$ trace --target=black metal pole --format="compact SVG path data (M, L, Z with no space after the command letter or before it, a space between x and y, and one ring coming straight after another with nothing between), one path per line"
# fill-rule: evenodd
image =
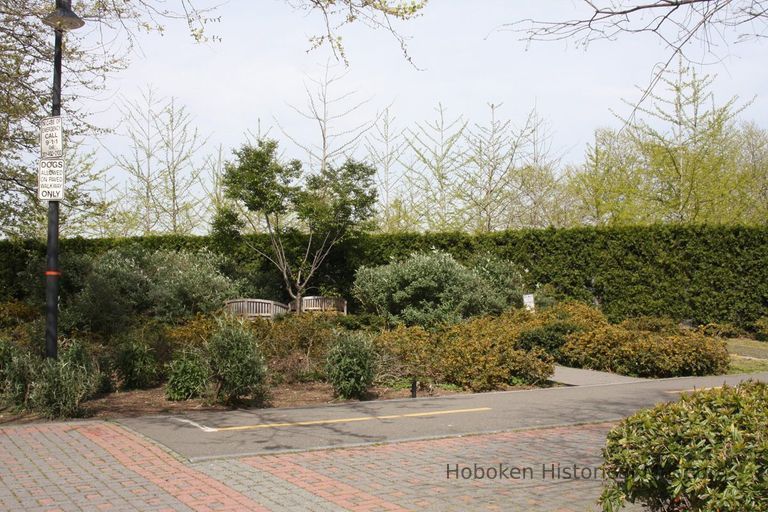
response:
M47 253L46 264L46 357L57 359L57 334L59 281L60 273L58 261L59 255L59 201L48 201L48 210ZM52 117L60 116L61 110L61 78L62 56L62 42L63 34L62 30L55 30L55 45ZM62 0L56 0L57 8Z

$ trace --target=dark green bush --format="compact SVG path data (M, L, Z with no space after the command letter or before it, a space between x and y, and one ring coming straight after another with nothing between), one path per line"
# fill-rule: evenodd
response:
M343 398L362 398L372 384L375 372L376 355L369 337L361 333L340 332L328 353L326 365L326 375L333 388L336 395Z
M521 332L517 338L516 343L517 348L528 351L538 347L557 359L560 359L560 349L565 343L567 335L580 330L579 326L565 322L555 322Z
M619 324L623 328L633 331L645 331L672 335L680 333L679 323L670 318L664 317L641 316L626 319Z
M158 363L153 350L151 346L141 341L125 341L118 347L115 359L115 368L120 384L123 389L145 389L153 386L157 384L159 376Z
M221 273L218 268L222 257L205 250L198 253L174 251L156 251L148 257L146 271L150 278L148 292L149 311L152 316L166 322L176 323L193 316L198 313L207 314L222 309L225 300L233 298L238 295L237 286L231 279Z
M683 396L679 402L659 405L652 409L642 411L624 420L609 433L604 453L604 468L608 482L601 498L604 510L611 512L620 510L626 501L642 504L653 512L699 511L704 512L768 511L768 430L768 384L748 381L738 386L697 392Z
M641 315L668 316L676 320L691 319L696 324L729 322L743 328L752 327L759 318L765 316L768 303L768 228L761 226L654 225L643 226L505 231L475 235L464 233L408 233L363 235L345 241L332 250L314 285L337 288L345 297L350 297L355 271L362 266L373 267L406 258L411 253L435 250L448 252L460 262L470 261L473 255L488 252L525 268L526 288L538 290L537 304L542 305L542 289L549 297L598 302L608 318L614 322ZM167 235L128 239L80 239L62 240L62 254L88 254L96 256L128 244L141 244L147 252L165 250L197 252L206 247L227 255L234 263L226 273L234 279L256 276L271 284L272 291L261 296L278 298L280 278L267 261L254 257L253 246L269 251L269 241L266 235L242 236L218 242L209 237ZM0 296L3 300L28 298L33 288L18 278L31 259L44 260L45 246L36 240L16 241L2 240L0 244ZM298 252L307 241L301 235L289 241L288 252ZM65 282L71 269L62 259ZM34 273L42 289L39 268Z
M137 316L149 308L149 293L151 282L147 272L149 253L139 245L132 245L109 251L95 259L91 272L84 280L82 291L74 297L68 315L73 326L108 335L124 331Z
M192 317L198 313L210 313L223 307L224 300L237 296L237 285L233 280L221 273L219 266L223 257L207 251L193 252L168 250L150 251L139 245L130 245L110 250L96 258L90 272L83 280L82 290L73 298L71 306L67 308L67 319L74 328L83 328L107 335L118 333L126 329L140 316L149 316L164 322L177 323Z
M266 366L259 342L254 330L241 321L231 318L220 319L217 326L210 337L207 345L211 372L211 378L214 384L214 397L217 401L227 404L234 404L248 398L255 400L263 400L266 395Z
M168 365L168 381L166 387L166 397L170 400L175 401L186 400L199 397L204 395L210 379L210 370L206 361L199 351L189 350L183 352Z
M474 315L502 311L506 305L506 294L501 290L496 289L478 273L462 265L446 253L434 252L422 254L413 254L406 260L374 268L362 267L357 270L353 293L365 308L396 323L434 327L444 323L455 323Z

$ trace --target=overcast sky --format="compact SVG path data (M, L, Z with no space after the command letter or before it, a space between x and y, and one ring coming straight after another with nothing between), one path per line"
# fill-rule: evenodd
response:
M568 162L579 162L595 128L620 125L610 110L624 115L630 110L620 99L636 101L640 95L635 86L645 86L651 78L653 66L669 57L669 52L652 36L626 36L618 41L594 43L585 50L564 42L522 42L518 33L499 31L500 25L529 18L558 20L587 13L581 0L431 0L420 19L397 25L409 39L409 52L419 70L404 59L395 40L387 33L362 26L343 31L350 64L338 93L354 91L360 99L371 98L371 102L355 114L364 122L390 103L400 127L433 118L436 105L441 102L451 115L462 115L473 123L488 119L487 103L502 104L501 115L519 124L534 105L552 129L554 149ZM109 83L110 92L129 100L138 98L140 89L152 84L160 95L176 97L194 117L201 132L209 136L212 145L221 143L228 149L243 143L246 130L255 130L259 118L264 126L273 125L275 119L299 140L312 140L315 128L288 107L305 105L307 76L319 77L331 54L327 48L309 52L309 37L322 31L322 18L293 10L285 0L231 0L217 10L222 20L210 29L223 41L201 45L193 44L183 25L170 25L165 36L149 35L140 38L143 55L135 55L129 68ZM719 75L714 88L721 102L736 94L743 100L756 99L743 116L761 123L768 113L765 47L760 41L717 47L720 62L702 68L702 72ZM98 118L102 124L115 124L119 119L115 109L110 109ZM290 146L277 130L270 133ZM107 143L119 147L120 141L107 139ZM335 70L345 71L340 63Z

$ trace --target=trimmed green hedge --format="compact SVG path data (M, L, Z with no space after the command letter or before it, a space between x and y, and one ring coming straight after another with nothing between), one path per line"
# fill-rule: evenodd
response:
M555 229L510 231L486 234L446 233L368 235L342 244L330 255L315 283L317 287L333 288L348 296L358 266L384 264L416 252L436 249L448 252L461 261L467 261L474 253L488 252L517 263L528 271L525 276L528 286L551 283L562 296L599 304L610 320L617 321L627 317L650 315L692 320L699 323L726 322L748 327L768 311L768 227L674 226L658 225L643 227ZM279 278L268 262L261 260L240 240L203 237L162 236L130 239L62 240L62 259L69 253L101 253L114 246L136 242L153 249L181 249L196 250L205 247L224 254L251 273L262 272L267 280ZM0 249L0 299L24 298L31 293L16 277L30 266L29 258L44 258L44 244L32 241L18 242L1 241ZM254 236L250 242L269 248L267 237Z

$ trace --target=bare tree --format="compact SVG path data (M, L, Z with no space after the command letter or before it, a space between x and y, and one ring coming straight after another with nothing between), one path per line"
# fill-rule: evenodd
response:
M127 204L125 219L132 224L131 230L146 235L160 232L189 233L198 227L200 220L198 209L199 203L195 188L198 183L201 170L195 158L205 142L193 125L191 117L183 106L179 107L174 99L159 98L150 86L143 93L140 102L126 102L121 109L123 116L124 136L129 140L129 151L125 154L112 154L116 166L127 173L128 181L126 194Z
M400 161L406 143L401 133L394 128L395 118L391 113L390 107L387 107L366 140L367 159L377 171L376 177L378 188L379 230L386 232L399 231L399 226L403 219L401 210L402 202L401 196L402 192L401 188L403 176ZM392 207L397 200L397 208Z
M308 144L300 141L287 132L276 119L275 122L284 135L298 147L307 153L310 168L318 172L323 172L338 160L351 157L368 132L380 118L380 113L372 119L349 126L344 126L347 121L369 103L370 99L356 100L354 90L337 94L336 89L345 77L347 73L333 74L331 65L326 62L322 77L318 79L310 77L308 79L312 86L305 84L307 103L303 110L293 105L288 106L299 115L318 127L317 141Z
M657 68L638 105L646 99L678 55L687 56L686 46L693 42L699 42L706 53L713 53L720 42L727 46L732 37L739 41L765 37L768 26L768 0L584 0L586 15L567 20L546 21L529 19L505 25L504 27L524 34L526 40L533 41L572 40L585 47L596 40L614 40L623 35L651 34L657 36L670 51L667 57Z
M408 147L411 152L411 160L406 164L405 179L417 202L411 205L412 210L417 211L425 229L436 231L463 229L461 214L461 203L458 191L460 170L467 162L467 153L462 144L468 122L459 116L452 120L447 119L447 111L440 103L436 109L437 117L433 122L417 123L415 130L408 129L405 135Z
M466 227L476 231L488 232L504 227L511 213L512 204L519 204L518 171L527 146L527 140L530 130L531 116L519 130L514 129L510 120L499 120L496 113L502 104L489 104L490 118L486 125L475 124L473 128L467 131L466 140L468 155L466 163L460 170L460 185L457 192L463 204Z

